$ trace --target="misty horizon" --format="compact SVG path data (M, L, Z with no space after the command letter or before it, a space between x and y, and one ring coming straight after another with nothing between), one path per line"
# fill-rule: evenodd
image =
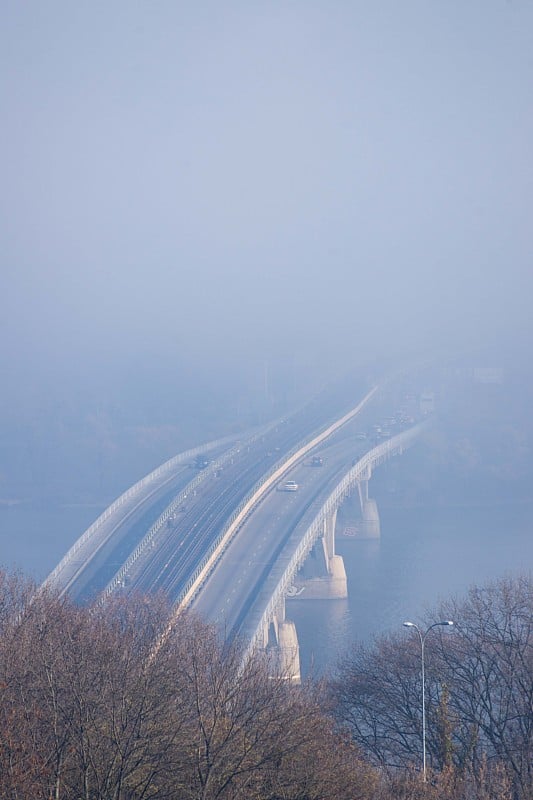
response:
M399 357L419 349L472 350L505 342L510 350L531 336L529 305L531 242L531 65L533 8L524 2L442 6L438 3L293 5L131 4L76 6L62 2L6 6L2 11L3 187L1 191L3 240L3 370L8 377L30 368L39 382L48 370L76 378L120 367L121 362L147 369L152 361L219 364L236 374L239 362L273 359L287 352L316 371L394 353Z
M462 359L469 364L523 371L523 394L531 396L531 181L533 8L525 2L450 4L420 2L251 4L97 3L88 6L57 1L45 5L8 3L1 11L2 184L0 190L1 287L0 500L77 502L109 499L177 451L290 410L345 372L400 366L418 359Z

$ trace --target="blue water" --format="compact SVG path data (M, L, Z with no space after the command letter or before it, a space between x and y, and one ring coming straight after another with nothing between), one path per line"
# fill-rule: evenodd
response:
M300 645L302 674L320 674L333 667L339 655L354 641L368 642L376 635L392 630L399 631L404 620L418 621L440 601L455 595L462 596L472 584L481 584L503 576L531 570L533 566L533 502L458 508L429 507L405 509L381 508L381 539L377 541L338 540L337 552L343 556L348 579L349 599L328 602L296 600L287 603L287 616L296 623Z
M0 506L0 563L4 568L20 570L38 582L42 581L57 564L76 540L103 510L103 506L91 505L51 505L22 503L17 505Z
M380 507L381 537L379 541L337 540L337 551L343 556L348 578L349 599L339 601L290 601L287 605L287 616L296 622L300 644L302 672L320 674L333 667L340 653L353 641L369 642L375 635L390 630L399 630L405 619L418 620L441 600L454 594L463 595L470 585L533 569L533 501L515 505L511 503L494 506L401 508ZM0 562L4 567L20 569L40 582L53 569L68 549L103 509L98 506L61 506L39 507L27 504L0 508Z

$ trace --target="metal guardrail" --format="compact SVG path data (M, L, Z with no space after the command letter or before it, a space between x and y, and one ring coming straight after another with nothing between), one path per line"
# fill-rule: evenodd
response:
M57 585L64 592L75 576L70 575L60 580L62 574L76 563L75 559L78 558L78 563L89 560L106 541L105 523L128 502L141 494L148 487L155 484L163 475L170 474L174 468L188 459L222 445L231 443L242 438L242 434L238 434L216 440L180 453L161 465L132 486L117 498L91 525L76 541L63 558L41 584L42 588ZM182 492L170 505L161 516L139 544L128 560L128 566L124 565L112 580L113 586L110 591L117 587L127 572L149 545L162 525L183 499ZM251 443L281 422L279 418L261 427L250 437L245 440L244 446ZM193 481L184 491L188 493L201 479L197 482ZM103 592L108 596L110 583ZM83 559L82 554L85 548L86 554Z
M257 648L262 637L265 626L270 623L281 598L285 595L297 572L304 562L306 558L323 529L324 520L336 508L368 471L394 455L400 453L413 442L428 425L428 421L424 421L382 443L366 453L349 471L330 494L312 520L291 557L289 563L272 594L251 638L250 643L245 652L245 659L249 658Z
M59 563L43 582L42 587L55 585L63 571L70 566L85 545L91 544L91 548L94 552L102 542L98 540L98 535L101 531L103 526L112 515L126 503L167 473L171 473L173 469L188 459L217 447L234 442L237 436L229 436L182 452L161 465L156 469L137 482L121 495L109 506L105 510L77 540Z
M110 594L122 585L129 572L143 554L151 547L155 537L163 527L166 522L180 507L192 491L221 467L244 447L249 446L262 436L272 427L280 422L276 421L262 428L244 441L225 453L193 479L168 505L112 579L107 585L99 597L100 602L104 601Z
M256 482L237 507L227 521L219 535L197 568L176 600L175 607L180 610L190 605L195 596L216 565L238 529L257 504L271 488L273 479L277 480L294 464L306 456L309 452L351 420L369 402L380 387L374 386L357 406L333 422L325 424L318 433L314 432L297 445Z

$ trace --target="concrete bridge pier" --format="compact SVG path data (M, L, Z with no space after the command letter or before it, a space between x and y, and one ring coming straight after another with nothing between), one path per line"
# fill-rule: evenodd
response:
M286 618L285 611L285 599L281 598L266 636L266 648L273 658L273 667L276 674L295 684L299 684L301 680L299 646L295 624Z
M369 497L369 491L368 484L371 477L371 471L368 466L366 471L357 481L357 492L347 497L339 508L337 523L337 535L351 538L364 539L380 539L380 522L379 513L376 501Z
M361 512L361 520L358 526L358 538L371 539L380 538L380 522L378 508L375 500L369 497L368 487L368 483L371 477L371 468L367 467L366 472L357 483Z
M342 556L335 554L335 533L337 514L337 508L325 517L321 534L316 541L297 577L288 598L309 599L342 599L348 597L346 572Z

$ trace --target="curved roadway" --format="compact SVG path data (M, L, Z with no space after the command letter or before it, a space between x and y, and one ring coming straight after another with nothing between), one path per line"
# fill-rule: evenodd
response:
M328 494L339 480L370 447L368 440L361 440L354 435L360 430L362 420L358 419L326 446L316 451L323 459L323 466L313 466L310 458L295 466L279 486L268 494L259 506L241 527L222 558L192 603L193 610L225 631L225 635L231 638L239 634L250 607L275 565L279 566L284 546L310 507ZM285 479L296 481L299 488L295 493L281 490Z
M74 576L68 584L68 592L78 602L91 602L102 592L145 536L149 528L177 494L188 495L180 509L159 532L120 580L120 591L145 593L163 591L174 603L202 560L213 546L234 510L268 471L298 444L339 415L347 404L346 397L363 397L364 391L339 387L336 394L323 394L296 413L261 435L254 435L239 448L233 448L221 469L207 468L199 479L194 464L183 464L170 481L160 487L116 524L96 550L78 564L73 562ZM193 478L194 488L187 489Z
M250 444L244 446L221 471L212 475L193 495L188 497L185 507L171 522L164 538L157 547L149 551L130 573L123 589L143 593L163 590L172 603L176 602L199 564L219 537L228 519L251 490L282 456L287 453L327 419L323 407L318 406L286 420L273 430Z

